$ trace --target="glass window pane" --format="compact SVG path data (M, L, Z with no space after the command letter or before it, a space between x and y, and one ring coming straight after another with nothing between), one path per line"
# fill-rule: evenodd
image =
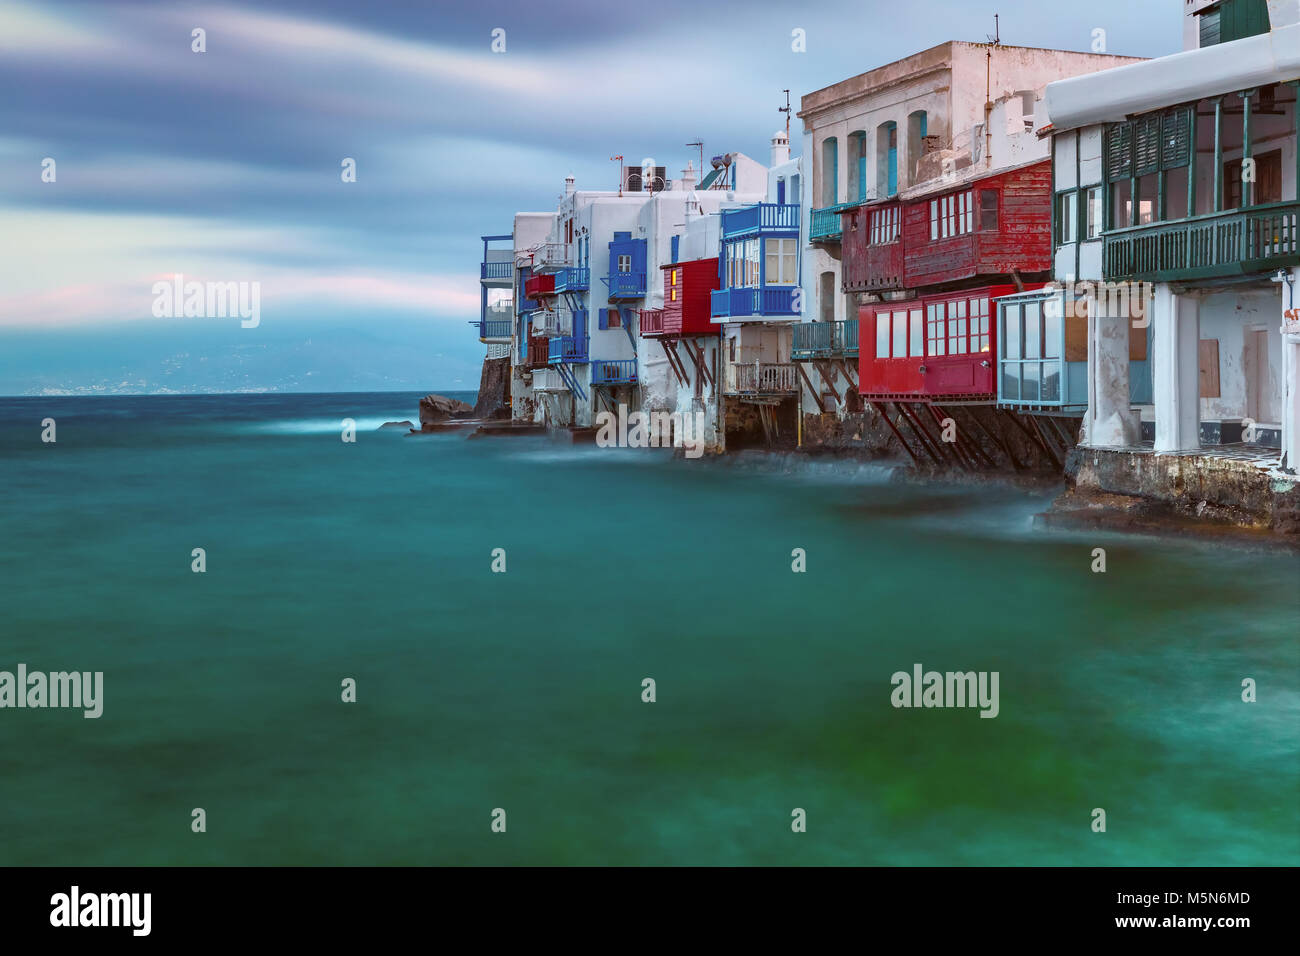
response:
M1025 358L1040 358L1041 330L1041 308L1038 302L1024 303L1024 315L1023 354Z
M909 319L910 334L909 351L911 356L919 357L924 355L923 344L923 323L921 310L915 309L910 312Z
M1060 400L1060 362L1043 362L1043 371L1041 400L1045 402L1055 402Z
M1060 344L1062 325L1062 318L1058 310L1053 310L1053 314L1044 314L1043 358L1060 358Z
M889 358L889 313L883 311L875 316L876 328L876 358Z
M1039 401L1039 362L1026 362L1022 364L1021 398L1028 401Z
M907 320L906 313L900 311L893 314L894 329L893 334L893 358L905 357L907 353Z
M1005 357L1011 359L1019 359L1021 355L1020 348L1020 305L1008 305L1005 310L1002 334L1003 349Z
M1018 400L1020 396L1019 387L1019 365L1015 362L1003 363L1002 372L1002 396L1007 399Z

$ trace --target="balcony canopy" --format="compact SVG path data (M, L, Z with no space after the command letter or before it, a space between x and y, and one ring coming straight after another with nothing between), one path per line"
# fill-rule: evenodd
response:
M1049 121L1056 132L1097 124L1122 121L1128 116L1250 88L1300 79L1300 24L1277 28L1268 33L1094 73L1056 81L1046 86L1046 105Z

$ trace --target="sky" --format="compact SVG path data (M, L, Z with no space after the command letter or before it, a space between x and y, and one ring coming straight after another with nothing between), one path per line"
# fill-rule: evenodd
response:
M788 87L796 110L801 95L948 40L986 40L998 13L1003 43L1088 51L1096 28L1106 30L1107 53L1158 57L1181 49L1182 0L1100 0L1068 5L1031 0L860 0L804 3L770 0L612 4L604 2L258 0L254 2L0 0L0 394L196 391L456 390L476 388L484 349L467 323L479 314L480 235L510 232L514 211L554 209L570 172L581 189L616 188L617 168L610 156L653 157L675 177L696 151L684 144L702 138L706 156L737 150L765 162ZM188 281L257 283L260 299L256 326L237 317L155 316L156 284L178 274ZM355 160L355 182L343 182L343 160ZM193 51L195 28L205 30L205 52ZM804 30L806 50L792 50L795 29ZM800 151L799 120L793 120L792 146Z

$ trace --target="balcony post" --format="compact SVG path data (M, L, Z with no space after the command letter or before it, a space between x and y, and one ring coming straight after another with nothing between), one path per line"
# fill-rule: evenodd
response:
M1200 415L1198 348L1199 342L1199 303L1195 297L1175 294L1168 283L1158 283L1155 289L1156 297L1153 306L1153 382L1155 413L1155 434L1154 451L1159 452L1177 452L1200 448Z
M1251 99L1256 90L1248 90L1239 94L1243 99L1243 171L1247 160L1252 159L1252 106ZM1247 182L1243 173L1242 182L1242 209L1247 208L1254 205L1254 181Z
M1293 199L1300 199L1300 79L1286 83L1293 89L1295 97L1293 104L1293 130L1295 138L1293 145L1295 149L1296 178L1294 182Z
M1213 98L1215 109L1214 156L1213 178L1214 186L1214 194L1213 211L1217 213L1223 210L1223 143L1222 138L1223 96Z
M1196 216L1197 177L1196 150L1197 138L1198 114L1198 106L1194 104L1189 108L1189 154L1187 200L1187 219ZM1185 254L1190 257L1190 249L1186 249Z

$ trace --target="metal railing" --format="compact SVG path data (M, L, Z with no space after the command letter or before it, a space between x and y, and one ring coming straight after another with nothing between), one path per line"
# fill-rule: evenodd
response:
M567 335L553 338L548 341L548 360L550 364L565 363L583 363L588 362L589 336L580 336Z
M723 239L754 233L769 232L798 232L800 223L799 206L795 204L761 203L737 209L720 211L720 227Z
M606 277L605 281L609 289L609 298L634 298L644 296L646 291L646 274L642 272L630 272L628 273L615 273Z
M794 299L795 286L767 286L759 288L730 288L713 291L710 295L711 316L716 317L750 316L754 315L787 318L797 315Z
M592 360L591 365L591 385L635 384L637 380L637 363L635 359L621 359L619 360Z
M828 357L857 355L859 347L858 336L858 319L796 324L793 329L792 357L796 359L808 359Z
M1167 280L1208 278L1267 271L1280 266L1296 264L1300 255L1300 201L1291 201L1109 231L1104 236L1104 272L1106 280Z
M586 291L590 288L590 269L586 267L568 267L558 270L555 274L554 289L555 293Z

